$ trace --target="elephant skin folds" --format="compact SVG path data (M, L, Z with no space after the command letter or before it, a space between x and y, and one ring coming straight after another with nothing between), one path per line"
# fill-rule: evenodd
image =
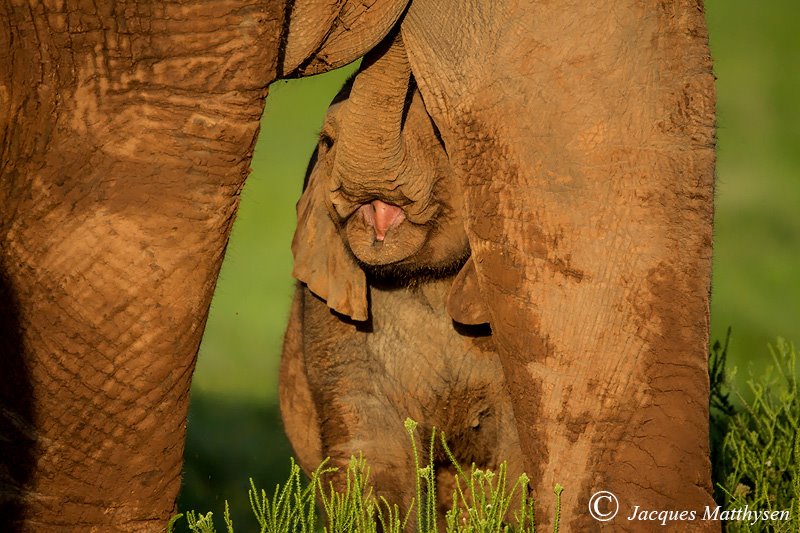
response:
M71 5L58 9L50 4L11 2L0 7L0 19L12 38L0 40L0 134L3 166L0 178L0 320L0 332L13 334L14 341L0 340L2 355L0 410L0 523L14 531L162 531L173 511L180 486L189 385L212 294L258 130L267 86L275 75L283 12L279 3L181 1L168 4L125 2Z
M427 109L438 128L463 191L469 241L479 283L510 392L526 464L538 501L548 501L555 483L564 484L562 524L579 531L600 527L586 512L590 496L601 489L614 492L621 501L649 508L699 510L712 503L708 452L707 359L714 154L714 88L702 5L692 1L539 3L524 7L509 3L466 2L457 6L435 0L413 1L400 28L414 76ZM614 521L608 528L640 530L647 525ZM696 521L682 527L717 530L718 523Z

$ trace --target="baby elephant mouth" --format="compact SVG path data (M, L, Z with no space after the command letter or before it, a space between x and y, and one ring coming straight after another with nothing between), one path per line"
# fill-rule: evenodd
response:
M365 221L374 228L376 241L384 241L386 233L389 229L397 226L405 220L405 214L402 208L392 204L388 204L376 198L371 203L362 205L359 209L359 214L364 217Z
M399 262L418 252L423 246L427 238L428 230L426 226L415 224L408 220L403 208L377 199L361 205L345 224L348 244L355 256L364 263L371 265L385 265Z

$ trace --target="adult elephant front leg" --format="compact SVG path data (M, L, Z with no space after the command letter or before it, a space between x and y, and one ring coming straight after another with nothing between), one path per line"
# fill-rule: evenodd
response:
M2 358L0 378L0 492L3 526L24 530L160 530L173 511L180 483L189 384L210 301L253 148L267 86L276 73L281 6L248 7L231 14L226 7L199 2L180 16L138 4L126 12L123 2L114 9L49 13L7 6L0 10L13 39L0 43L0 74L2 175L0 198ZM191 35L203 29L203 40Z
M575 531L597 526L586 510L591 494L602 489L617 493L622 509L613 529L648 527L621 517L638 505L643 509L693 510L701 517L704 505L712 504L708 452L708 392L707 357L714 152L714 89L702 7L695 1L534 3L523 8L508 2L470 2L457 6L435 0L414 0L402 24L402 32L414 76L464 186L469 238L480 286L513 400L520 438L539 502L551 501L554 483L566 485L563 520ZM697 520L680 527L718 530L719 524Z

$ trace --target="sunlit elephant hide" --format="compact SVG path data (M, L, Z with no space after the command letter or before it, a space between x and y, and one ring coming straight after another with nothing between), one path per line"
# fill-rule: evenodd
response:
M556 481L566 486L562 522L573 531L596 527L584 510L592 492L613 490L623 504L662 509L698 509L710 501L706 368L714 155L714 91L702 4L683 0L546 3L416 0L259 2L179 0L169 3L38 3L13 0L0 4L0 384L0 522L22 531L109 530L161 530L173 511L180 480L189 385L212 294L250 160L268 86L274 79L322 72L371 52L393 30L402 38L410 72L405 82L392 75L361 94L348 113L352 125L374 116L382 142L342 131L333 171L344 191L368 161L381 162L399 137L397 89L404 83L430 118L459 191L471 266L462 286L477 307L465 313L488 321L524 459L539 501L546 501ZM393 201L343 197L337 214L369 200L388 241L398 219L424 221L424 210L399 214ZM343 292L320 295L336 309L339 296L354 306L339 310L358 324L369 309ZM436 312L470 309L440 292ZM347 241L359 252L356 226ZM424 197L421 191L405 191L408 201ZM408 154L427 154L407 144Z

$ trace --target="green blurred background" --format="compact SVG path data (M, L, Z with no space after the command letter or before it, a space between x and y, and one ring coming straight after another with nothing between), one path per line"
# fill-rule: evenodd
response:
M351 66L322 76L272 85L254 160L213 303L193 382L187 441L184 485L179 504L181 509L211 510L221 517L224 499L230 499L238 532L251 530L246 488L251 475L259 486L270 487L286 478L290 449L284 436L277 408L277 371L282 336L292 292L290 243L295 219L294 207L328 102L355 67ZM712 338L723 338L729 325L733 329L730 356L739 367L762 367L768 360L767 344L779 335L795 341L800 333L800 289L795 270L800 264L800 4L797 0L710 0L706 6L718 85L718 169L712 309Z

